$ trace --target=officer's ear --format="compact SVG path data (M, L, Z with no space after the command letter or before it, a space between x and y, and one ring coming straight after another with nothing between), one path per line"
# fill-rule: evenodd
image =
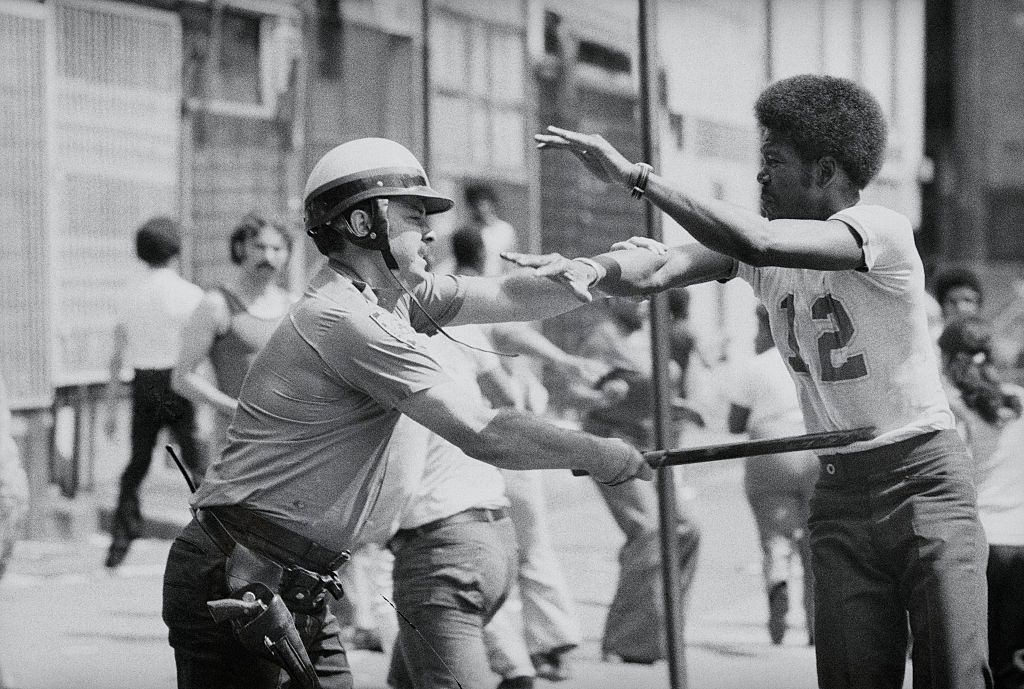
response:
M360 209L355 209L349 217L350 230L355 238L362 238L368 236L372 230L372 219L367 211Z

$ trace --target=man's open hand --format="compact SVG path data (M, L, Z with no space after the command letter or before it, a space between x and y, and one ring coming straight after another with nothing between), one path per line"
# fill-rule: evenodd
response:
M631 170L633 166L630 162L600 135L582 133L549 126L546 134L535 134L538 149L564 149L576 156L587 168L590 172L603 181L625 185L628 183Z
M549 278L568 287L581 302L588 303L592 301L593 297L589 290L590 285L598 277L592 267L582 262L569 259L557 253L538 255L513 252L503 252L502 258L523 267L534 268L538 276Z

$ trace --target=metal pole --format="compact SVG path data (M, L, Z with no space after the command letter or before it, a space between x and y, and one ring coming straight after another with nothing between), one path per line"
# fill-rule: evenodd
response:
M675 490L671 468L662 468L657 471L662 576L666 624L665 628L670 687L680 689L686 688L686 671L681 609L680 580L678 567L677 514ZM660 124L660 102L651 96L654 71L650 57L655 54L656 9L654 0L638 0L638 22L641 136L644 160L657 169L659 165L656 139ZM655 435L656 449L665 449L674 444L675 439L671 437L672 423L667 385L668 369L667 307L664 294L651 298L651 334ZM660 242L663 238L660 210L647 203L645 209L646 235Z
M430 45L429 41L430 33L430 0L421 0L421 29L422 35L421 58L421 75L423 83L422 98L422 126L423 148L421 160L428 175L432 172L431 167L431 115L430 111L431 99Z

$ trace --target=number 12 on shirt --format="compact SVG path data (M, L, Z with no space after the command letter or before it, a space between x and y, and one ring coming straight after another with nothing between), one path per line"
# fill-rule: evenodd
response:
M866 362L863 354L850 355L838 366L834 364L832 353L848 346L855 335L855 327L842 303L829 294L817 297L811 306L811 320L827 322L833 327L821 333L817 340L818 357L820 362L821 378L822 382L835 382L853 380L867 376ZM796 308L794 296L791 292L780 303L780 308L786 312L788 328L788 346L790 353L787 359L792 370L796 373L809 375L810 371L802 354L795 333Z

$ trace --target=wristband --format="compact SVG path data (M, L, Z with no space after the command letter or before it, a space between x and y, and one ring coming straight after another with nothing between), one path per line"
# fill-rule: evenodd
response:
M639 162L634 164L629 176L627 184L630 188L631 197L635 199L641 199L645 193L648 180L650 174L653 170L652 166L646 163Z

